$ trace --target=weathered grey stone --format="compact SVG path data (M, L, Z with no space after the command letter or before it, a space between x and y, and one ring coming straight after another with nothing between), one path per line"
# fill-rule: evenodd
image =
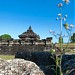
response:
M22 59L19 59L7 60L0 59L0 75L46 75L42 72L44 71L40 71L42 70L34 63L33 62Z

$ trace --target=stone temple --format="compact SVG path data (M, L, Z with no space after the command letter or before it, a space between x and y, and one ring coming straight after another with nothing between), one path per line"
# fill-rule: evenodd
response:
M31 44L29 43L34 44L51 44L52 40L52 37L48 37L45 39L40 40L40 36L35 33L32 29L30 25L28 29L26 32L24 32L20 35L19 36L20 39L19 40L23 43L28 44L26 43Z
M18 36L19 38L19 39L5 40L0 40L0 54L14 54L19 51L39 51L50 50L50 49L52 42L52 37L48 37L44 39L40 39L40 36L33 31L31 26L29 26L29 28L24 32Z
M28 30L25 32L24 32L20 35L19 36L20 39L25 40L39 40L40 38L40 36L33 32L32 27L31 29L31 25Z

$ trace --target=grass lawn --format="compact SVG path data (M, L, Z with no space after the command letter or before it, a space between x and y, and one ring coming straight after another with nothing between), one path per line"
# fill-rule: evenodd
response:
M12 59L16 58L15 57L15 55L0 55L0 58L7 60Z

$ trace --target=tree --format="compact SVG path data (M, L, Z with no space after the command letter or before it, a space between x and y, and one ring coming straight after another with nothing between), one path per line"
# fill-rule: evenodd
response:
M0 36L0 38L4 40L8 40L12 38L11 37L9 34L4 34Z
M2 39L0 35L0 37L0 42Z
M75 43L75 34L74 32L72 37L71 35L71 39L70 39L72 43Z

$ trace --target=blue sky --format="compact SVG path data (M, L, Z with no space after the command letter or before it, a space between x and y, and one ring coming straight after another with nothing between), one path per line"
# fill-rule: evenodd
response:
M19 34L21 34L21 33L26 31L30 25L31 27L32 25L32 28L35 33L39 34L41 39L43 39L47 37L53 37L53 42L57 42L57 39L49 33L50 28L51 29L55 31L57 33L61 32L60 31L60 22L58 21L56 21L57 15L58 14L60 13L59 8L58 9L57 4L62 3L60 2L64 2L61 0L0 0L0 35L5 34L10 34L13 38L17 39ZM68 24L72 24L75 25L75 21L74 20L75 16L74 12L75 12L74 8L75 0L70 0L70 3L66 5L65 6L63 10L63 16L67 14L68 16L66 22L68 22ZM64 28L63 27L63 36L66 32ZM65 42L67 38L64 38L64 40ZM74 28L73 31L74 32L75 32Z

